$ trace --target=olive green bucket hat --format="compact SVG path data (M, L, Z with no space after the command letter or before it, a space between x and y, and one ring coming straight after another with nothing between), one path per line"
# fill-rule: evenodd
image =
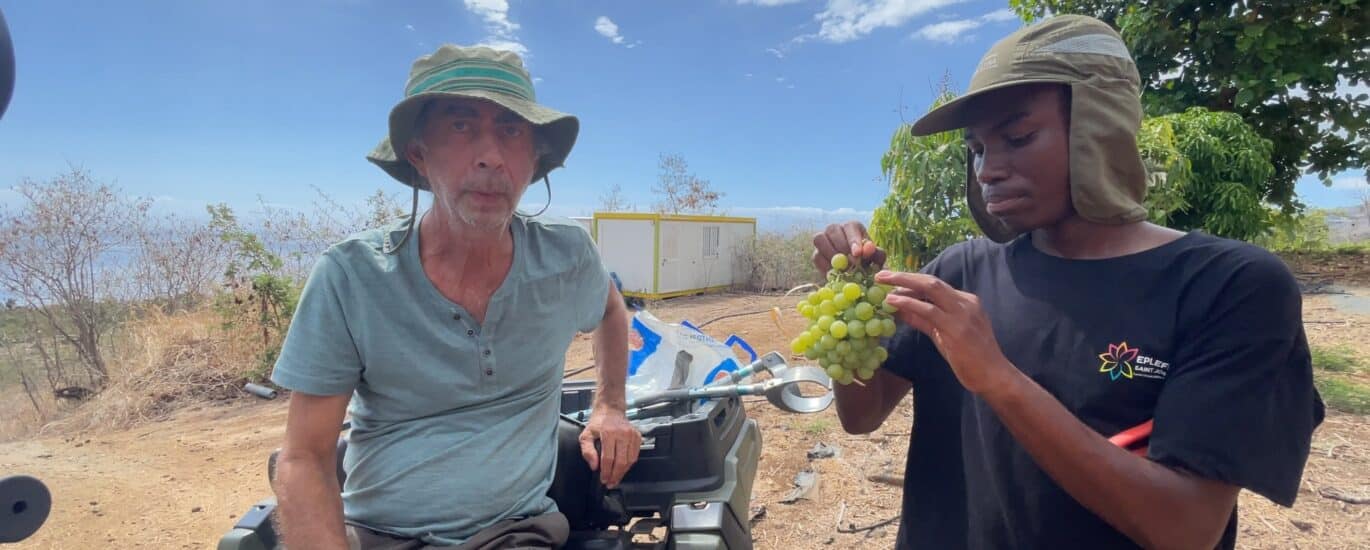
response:
M404 97L389 113L389 134L366 158L398 181L417 189L430 190L428 184L407 159L404 152L418 130L416 122L424 106L431 100L454 97L488 100L510 110L535 126L540 138L546 141L549 150L539 158L531 181L543 180L550 171L563 165L578 136L579 122L576 117L552 109L537 103L531 78L517 54L485 47L462 47L446 44L433 53L419 58L413 63L404 91Z
M1147 213L1143 203L1147 187L1147 174L1135 140L1141 124L1140 77L1131 55L1118 33L1101 21L1086 16L1059 15L1021 29L997 42L982 58L973 75L967 93L926 114L912 125L912 134L921 136L966 127L975 117L974 99L993 91L1021 85L1049 83L1068 85L1071 93L1069 142L1071 198L1076 212L1086 220L1104 224L1124 224L1145 220ZM988 212L968 154L966 193L972 216L988 238L1000 243L1010 241L1018 235Z

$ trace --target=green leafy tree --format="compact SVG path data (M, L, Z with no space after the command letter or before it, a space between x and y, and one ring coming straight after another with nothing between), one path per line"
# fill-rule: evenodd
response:
M229 293L218 300L217 307L224 320L225 328L232 328L245 319L253 321L261 334L261 350L258 356L259 364L249 377L255 379L262 379L273 365L299 298L299 290L290 278L282 274L284 264L280 257L270 251L255 234L241 227L234 213L227 205L220 204L207 207L211 218L210 225L224 242L229 244L233 251L225 273Z
M964 194L965 181L966 151L960 130L919 137L912 136L908 124L901 124L894 133L889 149L881 158L881 170L890 183L890 192L873 213L871 227L872 239L888 253L888 264L912 270L920 267L952 244L974 237L980 233L969 213ZM933 104L934 109L956 97L944 81L940 92Z
M1294 185L1301 172L1317 173L1326 185L1333 174L1346 170L1366 168L1370 145L1370 96L1355 90L1370 83L1370 10L1362 0L1308 0L1275 2L1164 0L1141 2L1121 0L1010 0L1011 7L1028 22L1052 12L1091 15L1118 29L1134 55L1144 84L1143 102L1150 116L1183 112L1192 107L1239 114L1260 135L1272 140L1273 181L1262 198L1289 212L1302 208L1294 197Z
M1211 234L1245 240L1252 240L1267 233L1274 223L1276 213L1263 200L1273 185L1272 144L1233 113L1192 108L1182 113L1144 119L1138 140L1139 148L1151 174L1150 188L1146 202L1152 222L1181 230L1200 229Z

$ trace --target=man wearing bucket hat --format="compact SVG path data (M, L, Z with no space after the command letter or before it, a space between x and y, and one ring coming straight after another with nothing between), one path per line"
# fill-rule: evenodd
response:
M977 66L967 94L931 112L912 126L916 136L963 128L968 152L966 198L986 238L953 245L917 273L880 272L876 280L896 287L889 300L902 324L883 369L867 383L836 388L839 415L845 429L859 434L877 429L911 388L914 393L914 424L908 453L899 548L1234 548L1237 494L1243 487L1288 507L1296 498L1313 431L1323 418L1323 405L1313 386L1298 286L1279 259L1255 246L1194 232L1182 233L1145 222L1146 175L1135 142L1141 118L1138 71L1118 34L1102 22L1082 16L1058 16L1019 30L995 44ZM832 226L815 236L815 265L825 271L833 254L860 250L868 236L859 222ZM863 261L883 263L879 250Z
M555 469L560 388L566 350L577 332L592 332L600 379L592 419L581 436L582 455L609 488L616 486L636 458L642 437L625 418L626 353L627 339L624 307L587 233L575 223L516 213L516 206L530 182L547 179L547 173L563 164L578 135L578 119L537 104L529 75L516 55L487 48L446 46L414 62L403 98L389 113L389 134L367 158L413 190L416 214L419 189L433 192L432 208L390 226L363 232L329 248L309 277L272 376L274 382L293 391L275 485L285 540L290 548L462 548L555 547L566 541L569 526L547 494ZM337 429L348 412L351 416L345 485L339 488L334 472Z

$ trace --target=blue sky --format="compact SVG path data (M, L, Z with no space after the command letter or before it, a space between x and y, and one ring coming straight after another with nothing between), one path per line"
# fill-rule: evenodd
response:
M1000 2L957 0L708 0L644 2L621 0L327 0L192 2L171 0L118 2L0 1L16 42L18 85L9 111L0 123L0 186L9 187L27 178L46 179L76 164L132 194L156 198L158 210L199 213L208 202L223 202L249 212L259 201L308 209L318 187L342 202L357 202L380 187L399 194L400 186L362 158L384 134L387 112L398 101L411 61L444 43L504 45L524 53L542 102L581 117L583 131L565 169L552 173L554 214L586 215L615 183L640 210L651 207L659 153L681 153L693 170L726 194L722 204L731 214L757 216L765 229L867 216L885 193L878 162L898 124L923 112L944 72L963 88L982 50L1018 25ZM1313 206L1353 205L1366 184L1362 174L1346 173L1331 190L1306 177L1297 190ZM539 206L543 200L541 186L530 189L525 202Z

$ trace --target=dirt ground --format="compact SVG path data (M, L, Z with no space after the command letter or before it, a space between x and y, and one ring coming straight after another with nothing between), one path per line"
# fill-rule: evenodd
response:
M232 525L237 517L270 491L265 478L265 459L283 436L285 401L245 400L184 410L169 419L126 431L38 437L0 444L0 475L24 473L42 478L51 488L56 504L45 528L18 548L208 548ZM912 416L910 400L905 401L880 432L855 437L842 432L832 409L813 415L785 414L762 402L751 402L747 412L761 424L764 444L753 500L754 534L759 549L892 548L898 523L862 530L898 516L900 489L866 479L875 474L901 475ZM1317 433L1297 504L1288 510L1247 492L1242 494L1240 549L1311 548L1328 549L1370 548L1370 505L1347 504L1320 495L1327 487L1358 495L1370 494L1370 421L1368 417L1332 413ZM675 299L649 306L662 320L702 323L726 314L764 312L715 321L704 329L719 340L738 333L759 350L784 350L789 334L802 326L790 299L777 296L727 295ZM1316 344L1336 343L1350 347L1370 361L1370 315L1348 314L1334 307L1328 296L1307 296L1305 308L1310 340ZM818 472L820 481L817 493L790 505L778 502L792 487L794 475L807 467ZM591 363L590 340L581 338L568 353L567 368L573 370ZM820 441L840 449L839 457L809 461L805 453ZM783 333L765 310L779 306Z

